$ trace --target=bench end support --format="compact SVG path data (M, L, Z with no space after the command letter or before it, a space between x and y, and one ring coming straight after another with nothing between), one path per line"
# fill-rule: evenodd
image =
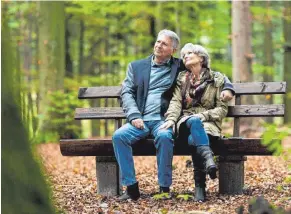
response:
M97 194L99 194L105 196L115 196L120 194L121 190L120 180L119 171L119 167L115 157L96 157L96 168L97 188Z

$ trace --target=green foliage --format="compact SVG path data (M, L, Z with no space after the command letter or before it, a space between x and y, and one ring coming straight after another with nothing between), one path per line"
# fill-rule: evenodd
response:
M284 181L284 183L289 184L291 183L291 176L287 176Z
M160 210L159 209L159 214L166 214L170 211L168 209L164 208Z
M74 120L74 113L76 108L82 106L81 102L78 100L77 95L79 85L78 81L70 78L65 78L65 86L66 90L65 92L61 90L55 91L50 93L47 97L49 100L49 105L47 109L48 110L47 115L40 115L40 117L45 117L45 129L41 134L40 132L35 140L36 143L45 142L58 142L60 138L79 138L81 135L81 128L79 124Z
M282 192L283 190L283 186L282 185L278 185L276 189L277 189L278 192Z
M162 193L158 194L155 194L153 197L154 200L161 200L170 199L171 197L169 193Z
M270 151L274 151L275 156L276 155L280 155L282 153L282 149L281 142L287 135L288 137L288 131L279 131L277 126L275 125L277 124L265 124L264 126L266 130L265 131L263 134L262 139L262 143L267 146Z
M81 133L81 129L76 123L74 119L74 112L76 108L81 106L79 101L76 95L76 91L64 93L63 91L56 91L49 95L50 103L51 104L48 108L48 115L46 120L48 123L48 133L46 133L48 136L53 138L52 141L58 143L59 137L64 138L76 138L80 137Z
M180 194L176 197L179 199L181 199L185 201L188 201L194 198L192 195L186 194Z
M177 169L177 165L173 164L172 166L172 170L173 170Z

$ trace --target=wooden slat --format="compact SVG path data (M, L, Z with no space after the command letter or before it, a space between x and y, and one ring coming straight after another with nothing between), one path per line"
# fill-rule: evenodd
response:
M245 105L233 106L229 106L227 116L230 117L265 117L284 116L284 104L272 104L270 105Z
M233 83L234 88L237 95L246 95L265 94L285 94L286 92L286 82L248 82L246 83Z
M75 119L79 120L82 119L125 119L126 117L126 116L121 107L97 107L93 108L76 108L75 113Z
M248 82L246 83L233 83L233 85L237 95L241 95L262 94L282 94L286 93L286 82ZM102 86L98 87L83 87L79 88L79 91L78 98L81 99L106 98L119 98L121 90L121 86Z
M103 98L120 98L121 86L101 86L99 87L89 87L87 88L83 87L79 88L78 98L80 99L84 99Z
M111 139L83 139L75 140L69 139L71 140L60 140L60 146L61 152L63 156L114 156L114 153ZM261 139L257 138L246 139L234 138L230 138L228 139L222 139L212 143L212 149L215 155L221 155L225 156L232 155L273 155L265 146L261 145ZM138 156L156 156L156 150L153 143L153 140L143 140L133 145L133 155ZM175 144L174 151L174 155L190 155L188 145L184 141Z
M284 116L284 104L274 104L270 105L245 105L233 106L229 106L228 115L226 116L231 117L265 117ZM84 119L125 119L126 116L121 107L96 107L94 108L77 108L75 112L75 119L79 120Z

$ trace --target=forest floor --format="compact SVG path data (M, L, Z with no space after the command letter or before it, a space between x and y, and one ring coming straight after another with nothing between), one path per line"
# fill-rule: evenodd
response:
M236 209L243 205L246 214L249 200L257 196L262 196L275 206L279 206L285 209L291 209L291 180L287 181L286 177L291 175L291 171L289 167L291 166L291 158L285 159L281 156L267 156L263 157L255 156L248 156L245 165L245 183L244 194L231 196L218 194L218 178L214 181L207 179L207 192L208 200L204 203L199 203L192 200L185 201L177 198L177 195L186 194L193 194L194 190L193 177L193 170L186 166L186 161L190 160L190 156L174 157L173 164L173 183L171 190L174 196L171 200L155 200L152 196L158 192L157 176L156 157L134 157L136 169L136 174L141 191L142 197L136 202L129 200L121 203L116 201L116 197L103 197L96 194L96 186L95 157L65 157L60 154L59 144L40 144L37 149L43 163L45 172L47 179L51 186L54 204L59 212L68 214L75 213L145 213L210 213L227 214L236 213ZM284 147L291 147L291 137L289 137L283 142Z

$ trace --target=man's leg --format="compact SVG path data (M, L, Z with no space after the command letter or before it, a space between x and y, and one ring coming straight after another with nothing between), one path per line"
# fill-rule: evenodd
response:
M127 123L117 130L115 132L112 137L113 144L115 155L116 158L120 168L122 185L127 186L129 186L136 183L134 164L132 153L132 145L139 140L144 138L149 135L149 130L147 126L145 124L145 128L141 130L135 127L128 123Z
M152 128L152 135L154 136L155 140L154 139L155 146L157 150L157 155L158 175L158 179L160 187L162 192L169 192L169 187L171 186L172 182L172 171L173 149L174 144L173 137L173 130L172 128L160 130L159 127L165 122L163 121L152 121L151 123L150 121Z

